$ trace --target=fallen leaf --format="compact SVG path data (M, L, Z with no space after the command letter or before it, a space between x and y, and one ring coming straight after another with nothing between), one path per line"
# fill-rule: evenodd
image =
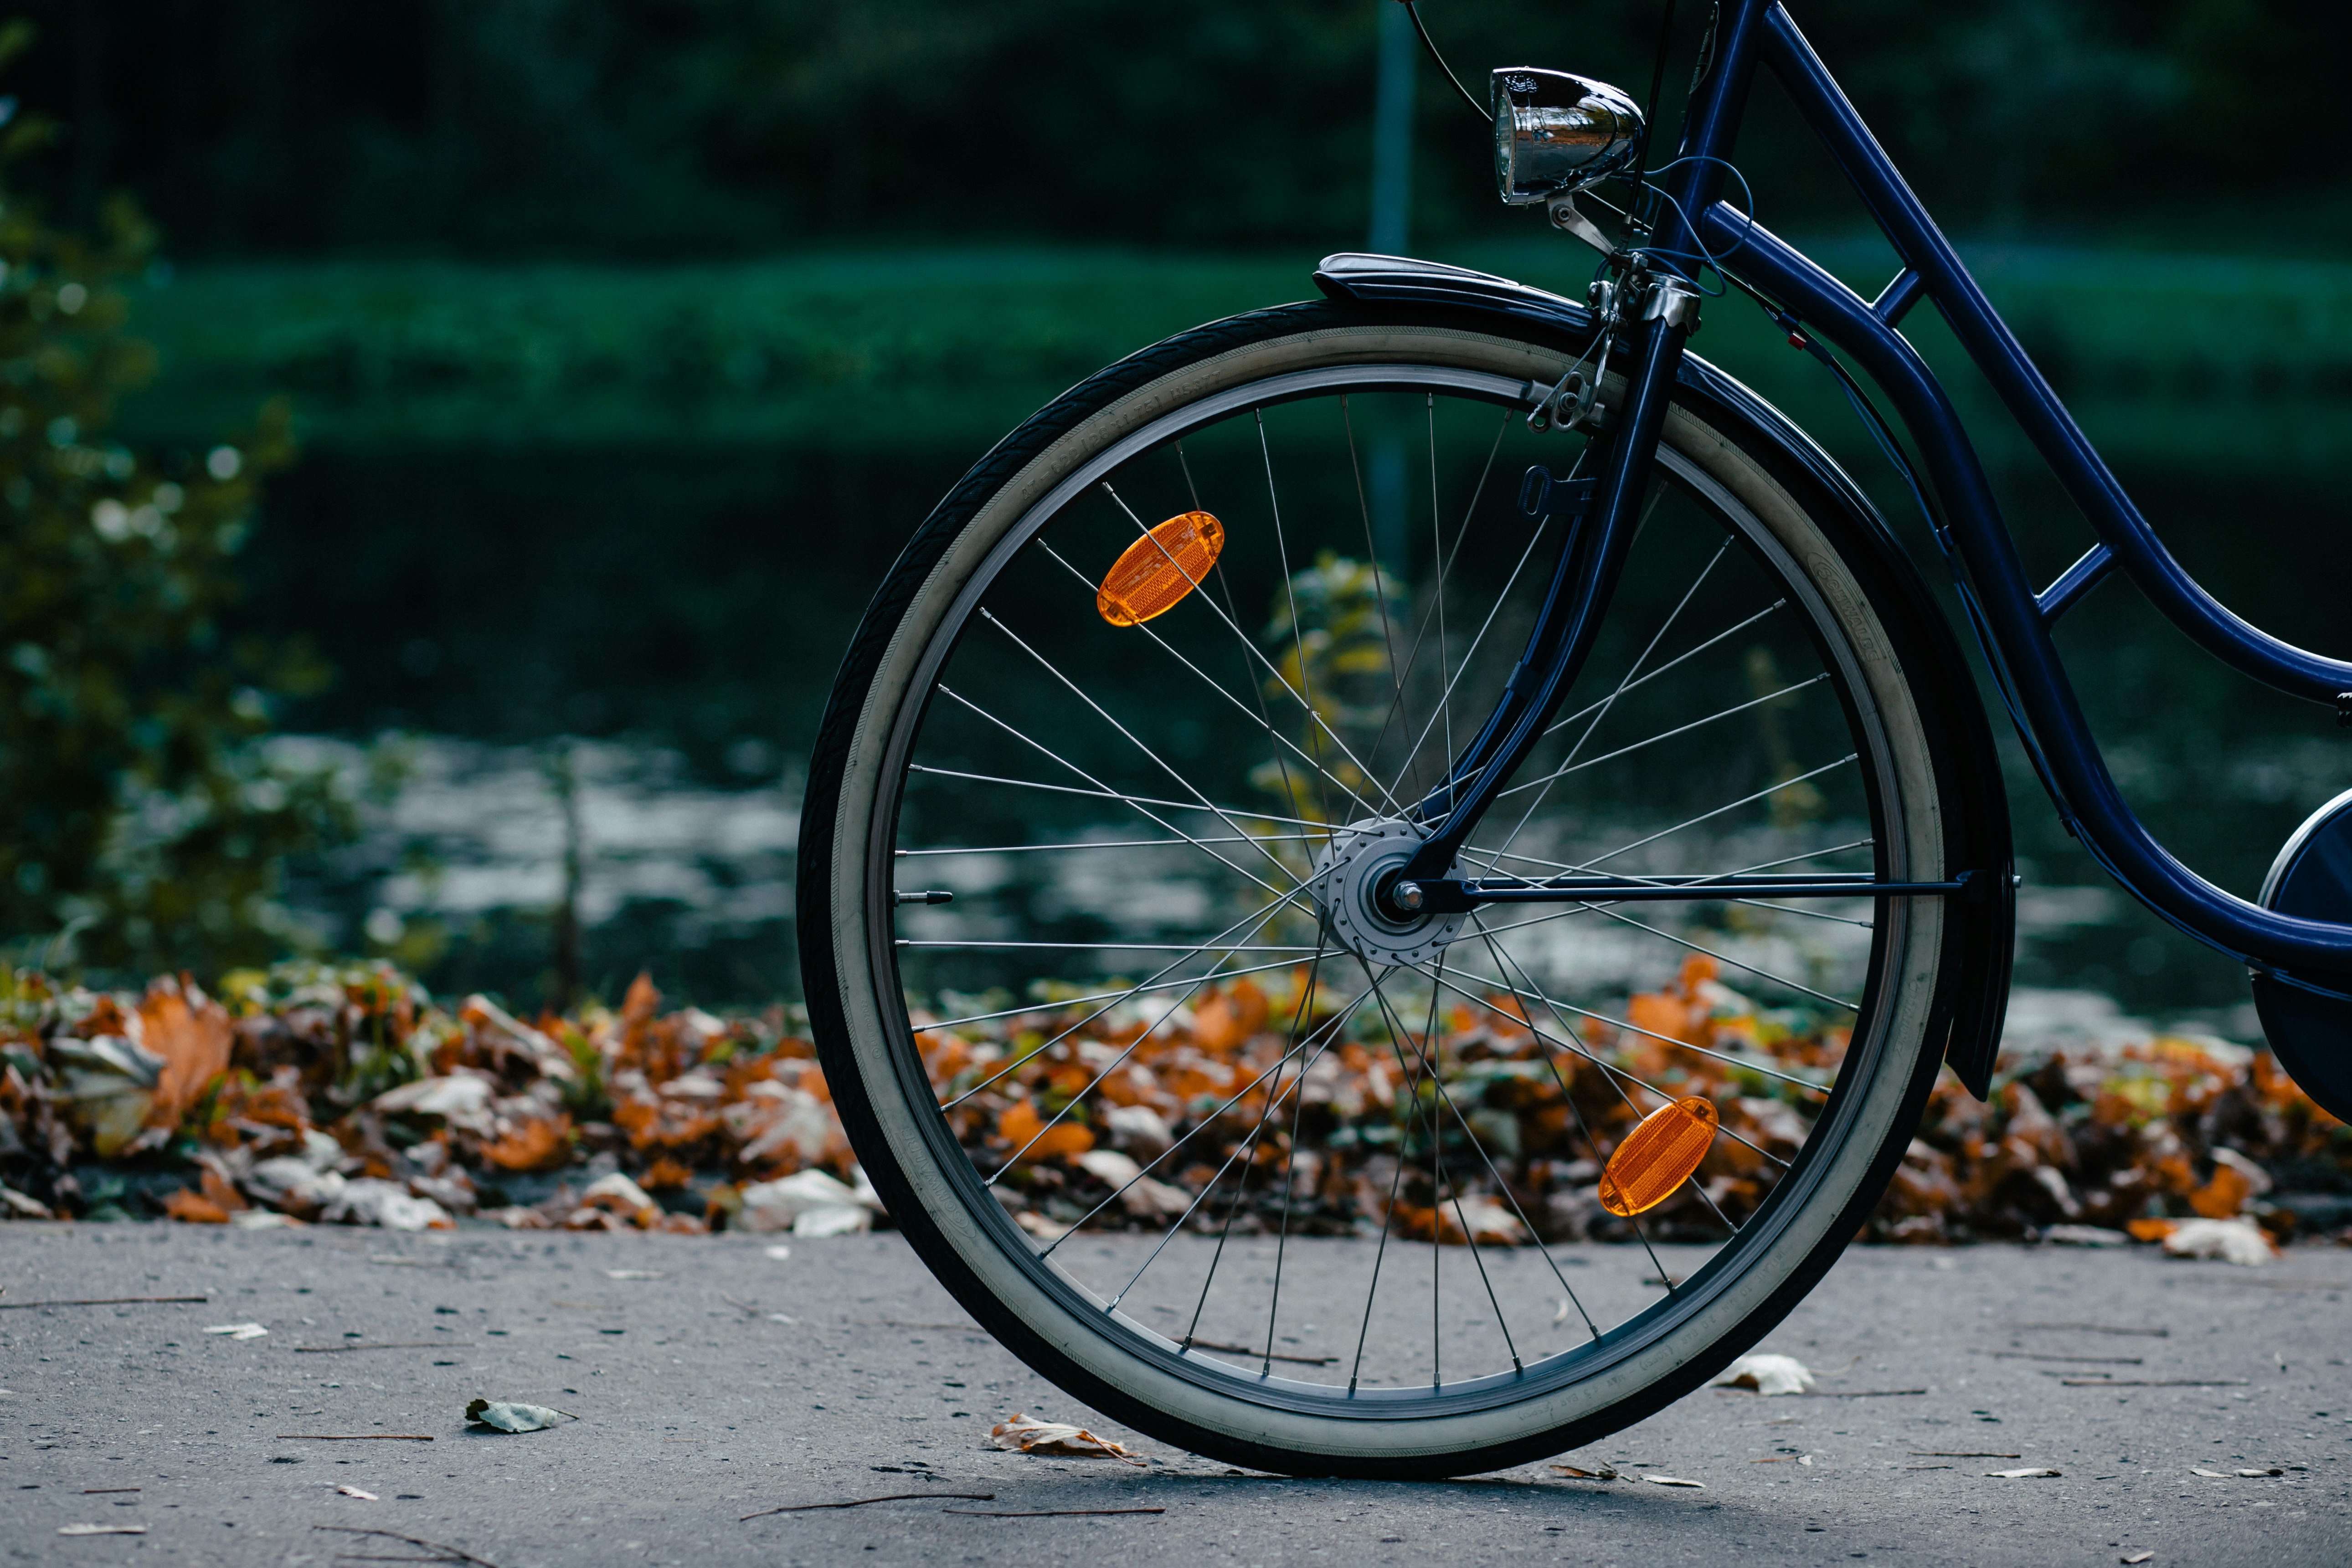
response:
M791 1247L787 1245L776 1245L764 1247L764 1254L768 1258L780 1261L788 1259L791 1256Z
M2062 1472L2054 1468L2021 1468L1985 1473L1990 1479L2054 1479L2062 1476Z
M226 1336L239 1341L255 1339L267 1336L269 1331L256 1321L212 1326L201 1330L206 1335Z
M339 1494L364 1500L381 1500L376 1494L348 1485L339 1485L335 1489Z
M1548 1467L1551 1469L1570 1479L1612 1481L1620 1479L1618 1470L1603 1464L1598 1470L1588 1470L1570 1465L1554 1462Z
M608 1269L604 1270L607 1278L617 1280L656 1280L665 1277L663 1272L639 1269Z
M1658 1474L1645 1474L1641 1477L1642 1481L1669 1487L1705 1489L1704 1483L1696 1480Z
M212 1081L228 1068L234 1035L228 1012L192 984L166 978L154 981L137 1009L142 1026L140 1044L163 1058L151 1119L154 1125L171 1127Z
M2284 1468L2271 1467L2263 1468L2241 1468L2234 1473L2241 1478L2263 1478L2283 1476L2284 1472Z
M567 1420L578 1420L577 1416L552 1408L520 1403L495 1402L476 1398L466 1406L465 1415L467 1420L507 1433L522 1433L545 1429Z
M11 1213L21 1217L47 1219L55 1216L48 1206L25 1194L0 1183L0 1212Z
M2126 1232L2075 1223L2050 1226L2042 1231L2041 1237L2044 1244L2100 1247L2126 1246L2132 1238Z
M1714 1386L1751 1389L1762 1395L1798 1394L1805 1392L1816 1382L1813 1373L1795 1358L1782 1354L1766 1353L1742 1355L1714 1381Z
M789 1231L803 1237L817 1237L861 1232L868 1228L879 1203L863 1183L856 1188L822 1170L807 1169L777 1180L745 1186L740 1193L741 1207L735 1222L742 1229L754 1232Z
M1024 1162L1082 1153L1093 1148L1093 1133L1086 1127L1066 1117L1049 1126L1029 1100L1015 1100L999 1118L997 1131Z
M2277 1253L2265 1233L2252 1220L2241 1218L2202 1218L2181 1221L2161 1242L2168 1256L2188 1258L2218 1258L2233 1265L2250 1267L2269 1264Z
M2231 1479L2227 1473L2192 1467L2190 1474L2206 1479Z
M2121 1556L2118 1560L2121 1564L2133 1565L2145 1563L2152 1560L2156 1554L2152 1550L2144 1550Z
M147 1534L147 1526L135 1524L88 1523L71 1523L58 1528L57 1534L67 1536L84 1536L115 1534Z
M990 1429L992 1441L1000 1448L1031 1455L1087 1458L1108 1457L1139 1466L1145 1463L1118 1442L1102 1439L1076 1425L1034 1421L1024 1414L1019 1414Z
M193 1190L180 1189L166 1194L163 1201L165 1212L171 1218L184 1223L226 1225L230 1217L230 1211L217 1202Z

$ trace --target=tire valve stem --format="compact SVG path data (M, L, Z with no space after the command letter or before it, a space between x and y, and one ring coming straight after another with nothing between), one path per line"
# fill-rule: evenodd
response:
M944 905L953 901L954 895L951 891L937 889L921 889L912 890L894 889L894 902L896 906L917 905Z

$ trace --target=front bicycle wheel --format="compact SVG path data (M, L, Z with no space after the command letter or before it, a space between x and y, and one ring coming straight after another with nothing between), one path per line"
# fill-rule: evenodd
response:
M1591 1442L1699 1385L1785 1315L1856 1231L1906 1146L1939 1060L1948 913L1935 899L1507 906L1397 927L1369 917L1363 888L1421 835L1414 809L1492 710L1535 616L1560 539L1514 507L1522 468L1575 469L1590 437L1529 428L1528 411L1587 345L1498 337L1431 306L1385 312L1316 303L1256 313L1170 340L1077 387L990 454L930 518L883 586L845 664L813 763L800 864L803 975L830 1087L863 1164L919 1254L978 1321L1045 1375L1118 1420L1207 1456L1276 1471L1407 1478L1489 1469ZM1893 881L1947 876L1937 737L1905 669L1927 667L1915 609L1855 548L1853 513L1727 405L1684 386L1670 415L1637 541L1584 679L1464 854L1474 874L1866 871ZM1644 1195L1612 1159L1635 1126L1675 1116L1709 1140L1698 1164Z

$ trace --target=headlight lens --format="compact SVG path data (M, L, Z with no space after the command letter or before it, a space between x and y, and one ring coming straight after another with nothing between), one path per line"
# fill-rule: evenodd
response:
M1633 160L1639 144L1642 116L1631 99L1613 87L1570 73L1529 68L1503 68L1491 73L1498 188L1504 203L1530 205L1559 192L1576 190L1622 171Z

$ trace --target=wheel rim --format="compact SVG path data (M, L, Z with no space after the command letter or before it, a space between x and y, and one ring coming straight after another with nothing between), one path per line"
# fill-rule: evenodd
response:
M1525 387L1507 378L1446 366L1341 367L1270 377L1194 403L1115 442L1066 477L1015 524L972 573L955 605L934 634L917 688L926 692L926 701L907 703L884 766L900 791L899 810L879 815L889 829L873 836L870 877L878 889L920 881L904 868L927 863L943 867L959 855L982 859L979 849L992 848L1002 858L1033 851L1101 858L1117 853L1136 864L1146 858L1139 851L1208 856L1224 868L1216 874L1237 885L1256 883L1263 908L1318 906L1312 896L1299 891L1315 873L1307 848L1317 847L1327 860L1339 853L1330 841L1332 829L1348 819L1324 804L1335 798L1351 808L1391 809L1387 816L1359 819L1395 821L1424 753L1442 759L1467 735L1445 733L1476 721L1484 709L1467 703L1468 694L1482 690L1476 671L1496 616L1489 615L1473 632L1447 626L1448 614L1459 620L1465 609L1459 598L1449 604L1446 589L1433 581L1429 604L1419 606L1424 643L1433 622L1438 700L1423 701L1415 712L1408 689L1418 656L1407 653L1400 662L1392 652L1388 671L1395 687L1392 719L1406 714L1405 727L1417 732L1401 766L1382 767L1379 756L1389 726L1366 748L1360 735L1349 744L1349 725L1308 716L1308 700L1297 700L1299 740L1286 740L1262 700L1257 728L1270 759L1277 763L1286 811L1196 788L1150 747L1150 737L1134 731L1137 721L1089 694L1087 674L1055 668L1057 650L1037 645L1043 640L1035 627L1013 624L1012 611L1000 615L987 605L987 596L1010 583L1008 568L1025 552L1034 558L1043 548L1045 574L1070 589L1094 589L1082 563L1098 567L1108 557L1071 542L1066 548L1051 547L1072 537L1061 525L1099 487L1125 517L1128 543L1157 519L1158 511L1122 496L1129 471L1139 471L1139 464L1171 452L1201 504L1183 442L1199 442L1206 430L1244 417L1255 427L1265 468L1265 510L1270 520L1280 516L1284 484L1276 475L1279 441L1265 433L1269 412L1295 418L1304 405L1337 400L1342 388L1359 405L1378 395L1427 400L1431 476L1442 476L1450 448L1438 436L1437 397L1484 409L1501 424L1475 490L1479 498L1459 515L1451 530L1439 506L1423 502L1422 521L1434 537L1427 543L1431 560L1458 567L1464 542L1483 516L1500 510L1486 481L1493 477L1494 455L1516 434ZM1421 1381L1386 1365L1368 1376L1361 1346L1371 1336L1369 1327L1355 1334L1354 1355L1337 1362L1316 1361L1314 1375L1292 1375L1306 1352L1322 1352L1322 1342L1294 1352L1285 1339L1302 1343L1299 1336L1286 1336L1278 1287L1264 1290L1258 1332L1250 1336L1246 1359L1227 1349L1203 1349L1204 1344L1239 1348L1244 1339L1237 1332L1220 1335L1201 1327L1203 1321L1238 1321L1210 1318L1207 1307L1197 1301L1181 1334L1143 1314L1164 1302L1140 1303L1125 1271L1074 1266L1073 1255L1101 1239L1084 1228L1063 1237L1041 1241L1017 1228L982 1187L982 1176L1009 1177L1040 1161L1006 1160L1002 1148L994 1150L977 1170L944 1116L933 1115L929 1140L942 1169L963 1176L962 1195L969 1210L1011 1256L1024 1258L1045 1291L1069 1303L1072 1312L1098 1321L1099 1332L1119 1341L1129 1352L1221 1394L1320 1414L1394 1419L1399 1416L1432 1416L1539 1396L1564 1384L1591 1380L1701 1312L1744 1259L1753 1260L1770 1248L1780 1218L1801 1207L1811 1177L1825 1163L1822 1152L1850 1132L1842 1113L1850 1099L1844 1087L1868 1075L1884 1040L1868 1030L1859 1031L1832 1079L1829 1074L1780 1073L1782 1085L1810 1077L1819 1090L1806 1089L1818 1108L1811 1138L1788 1159L1751 1143L1750 1149L1778 1168L1775 1180L1753 1207L1733 1218L1721 1215L1736 1237L1675 1288L1655 1291L1629 1311L1603 1308L1601 1319L1591 1318L1582 1296L1606 1297L1607 1291L1580 1292L1559 1260L1560 1247L1490 1249L1475 1241L1448 1249L1441 1239L1447 1194L1462 1228L1474 1230L1464 1209L1465 1192L1480 1186L1479 1164L1485 1164L1487 1192L1480 1194L1509 1200L1504 1205L1524 1227L1539 1228L1473 1123L1472 1111L1448 1093L1443 1055L1446 1032L1425 1026L1416 1029L1407 1008L1427 1009L1447 1002L1449 991L1455 1005L1496 1012L1489 997L1475 994L1482 987L1501 986L1532 1035L1546 1043L1547 1066L1554 1051L1579 1074L1600 1073L1623 1100L1641 1110L1673 1096L1622 1064L1593 1059L1603 1053L1580 1047L1570 1021L1603 1016L1541 979L1511 949L1525 939L1512 934L1577 918L1598 924L1593 912L1577 908L1506 922L1488 915L1473 920L1444 950L1453 955L1467 945L1488 955L1484 968L1471 962L1456 969L1449 985L1445 956L1420 962L1418 980L1376 983L1376 973L1360 963L1364 1006L1378 1016L1391 1045L1398 1047L1398 1066L1409 1083L1434 1079L1423 1120L1438 1136L1425 1139L1427 1176L1442 1213L1430 1225L1432 1236L1404 1249L1426 1254L1429 1369ZM960 723L976 724L1047 764L1066 793L1097 788L1099 803L1129 812L1135 828L1126 839L1071 837L1065 844L951 845L923 840L926 812L908 810L904 790L910 782L919 789L935 782L968 791L1011 787L1002 782L1008 775L976 767L938 766L956 744L924 713L951 710ZM1543 800L1576 774L1664 742L1672 735L1634 737L1630 743L1588 759L1581 750L1632 689L1662 681L1671 670L1752 631L1756 622L1736 619L1687 645L1665 643L1673 620L1652 637L1637 661L1604 689L1600 719L1583 689L1571 696L1565 716L1554 724L1572 736L1571 725L1582 723L1581 737L1557 742L1529 762L1514 789L1538 797L1516 826L1497 830L1518 796L1509 796L1475 837L1466 859L1500 869L1522 870L1529 865L1625 867L1624 857L1671 838L1692 825L1688 819L1633 837L1619 847L1581 858L1533 854L1523 837L1538 818ZM1117 731L1163 781L1157 795L1124 788L993 709L992 692L973 685L957 664L959 648L978 632L1003 637L1014 656L1043 670L1069 705L1088 721ZM1826 776L1836 769L1853 774L1860 817L1873 826L1863 840L1839 842L1847 862L1824 862L1820 844L1802 862L1860 869L1855 854L1881 875L1901 875L1905 869L1899 840L1884 830L1885 793L1871 766L1853 768L1853 755L1810 770L1780 768L1783 774L1760 795L1749 790L1750 803ZM1264 941L1267 927L1291 916L1250 926L1248 937L1238 942L1213 918L1203 929L1218 932L1203 952L1224 955L1216 974L1223 980L1279 973L1285 963L1320 965L1347 955L1346 944L1333 944L1328 921L1311 920L1313 936L1290 942ZM1751 519L1730 516L1731 535L1725 534L1725 517L1716 518L1717 538L1723 542L1683 596L1675 616L1699 595L1701 588L1727 557L1769 580L1782 575L1778 601L1765 614L1785 611L1790 597L1807 592L1787 559L1770 560L1773 544ZM1220 1263L1234 1242L1234 1217L1244 1212L1239 1203L1225 1204L1234 1184L1208 1184L1189 1212L1214 1214L1223 1207L1228 1217L1209 1237L1179 1236L1184 1217L1151 1230L1129 1251L1151 1253L1135 1279L1150 1274L1171 1251L1213 1249L1203 1276L1213 1289ZM1507 1269L1549 1279L1561 1298L1560 1310L1591 1323L1581 1343L1563 1349L1536 1334L1524 1350L1508 1331L1509 1307L1524 1311L1525 1279L1506 1280L1498 1287L1496 1273ZM1834 668L1843 650L1831 648L1822 669L1807 679L1801 670L1780 688L1693 716L1694 722L1680 732L1721 724L1745 712L1771 712L1792 693L1821 684L1833 689L1850 737L1864 727L1854 715L1861 680ZM1267 679L1261 699L1286 686L1292 696L1312 698L1312 661L1302 631L1306 617L1296 607L1299 583L1288 559L1279 574L1293 638L1286 666L1282 654L1255 648L1255 675ZM953 949L959 955L982 951L977 943L1034 941L1034 936L901 936L896 926L885 921L868 932L877 973L899 979L901 958L912 958L916 968ZM1871 1019L1887 946L1887 933L1905 919L1898 906L1862 921L1867 951L1855 966L1859 985L1846 1016ZM1449 1273L1472 1294L1466 1298L1474 1310L1481 1294L1489 1309L1491 1347L1485 1365L1456 1349L1459 1333L1448 1337L1446 1291ZM1153 973L1139 985L1081 987L1076 1005L1083 1014L1139 999L1188 995L1185 988L1202 966ZM986 951L1031 962L1049 953L1061 962L1068 953L1115 951L1122 954L1148 954L1137 966L1157 967L1189 945L1183 942L1152 943L1127 938L1098 940L1091 948L996 945ZM940 1008L922 1019L928 1039L946 1033L984 1033L1007 1016L1048 1010L1016 1005L985 1010L970 1005ZM1693 462L1663 449L1674 489L1701 512L1738 510L1720 493L1706 496L1710 482ZM909 1099L932 1094L912 1037L916 1020L901 1008L887 1026L903 1044L898 1062L901 1089ZM1391 1233L1401 1206L1391 1198L1381 1209L1378 1238L1368 1237L1365 1251L1374 1254L1372 1282L1365 1290L1365 1321L1381 1307L1381 1253L1394 1268ZM1127 629L1155 644L1177 680L1195 679L1204 684L1213 677L1186 658L1185 647L1170 635L1173 627L1151 630L1158 623ZM1084 1116L1087 1095L1097 1095L1122 1056L1092 1078L1075 1102L1081 1108L1074 1114L1045 1105L1031 1153L1040 1153L1054 1127L1076 1124ZM1292 1091L1286 1104L1284 1083L1299 1080L1280 1071L1261 1078L1265 1112L1253 1137L1261 1137L1277 1110L1300 1115L1306 1094ZM950 1114L1016 1077L994 1068L945 1095ZM1303 1063L1319 1049L1328 1052L1339 1031L1295 1026L1286 1037L1295 1060ZM1221 617L1226 636L1240 643L1246 638L1243 611L1228 587ZM1630 921L1648 933L1634 940L1663 948L1692 946L1690 937L1654 930L1644 916ZM1475 1167L1467 1181L1448 1181L1448 1123L1452 1122L1455 1152ZM1290 1248L1297 1245L1287 1229L1288 1198L1284 1201L1285 1227L1273 1238L1277 1279ZM1303 548L1288 532L1318 538L1313 525L1294 521L1279 535L1286 556ZM1679 1039L1664 1047L1722 1065L1723 1052ZM1777 976L1785 991L1823 997L1824 989L1789 975ZM1250 717L1234 690L1223 691L1223 713L1239 715L1234 723ZM1637 1250L1660 1274L1672 1275L1643 1237ZM1584 1129L1584 1142L1595 1155L1605 1152L1612 1141ZM1300 806L1300 785L1311 783L1325 797L1324 803ZM1492 603L1508 605L1519 572L1510 573ZM1817 606L1799 616L1808 631L1830 618ZM1095 1216L1122 1212L1116 1194L1093 1207ZM1349 463L1360 481L1361 458L1350 428ZM1707 866L1705 869L1744 870L1764 868L1741 861ZM925 910L923 931L940 930L939 911ZM1468 713L1453 710L1443 698L1459 692ZM1413 1162L1401 1157L1392 1167L1398 1184ZM1192 597L1207 602L1213 585L1205 578ZM1639 1038L1643 1033L1635 1020L1614 1019ZM1151 1179L1174 1173L1161 1170L1158 1161L1146 1166ZM1412 1136L1408 1125L1398 1133L1408 1155ZM1183 822L1198 819L1218 830L1189 829ZM1542 541L1531 540L1522 556L1533 556ZM1412 1285L1421 1287L1425 1279L1408 1266ZM1370 532L1371 503L1365 501L1363 521ZM1742 1061L1738 1070L1755 1073L1757 1061ZM901 820L911 824L909 839L898 830ZM1563 1099L1571 1110L1577 1106L1563 1083ZM1299 1149L1296 1131L1288 1141L1294 1158ZM1362 552L1369 561L1378 559L1378 545ZM1413 963L1390 974L1413 973ZM1869 747L1853 743L1850 750L1860 754ZM1312 1324L1319 1325L1328 1313L1318 1312ZM1282 1189L1288 1194L1295 1184L1286 1179ZM1324 1373L1336 1365L1344 1377ZM939 943L938 947L915 947L906 943ZM1297 952L1252 951L1294 947ZM1146 836L1170 835L1155 843Z

